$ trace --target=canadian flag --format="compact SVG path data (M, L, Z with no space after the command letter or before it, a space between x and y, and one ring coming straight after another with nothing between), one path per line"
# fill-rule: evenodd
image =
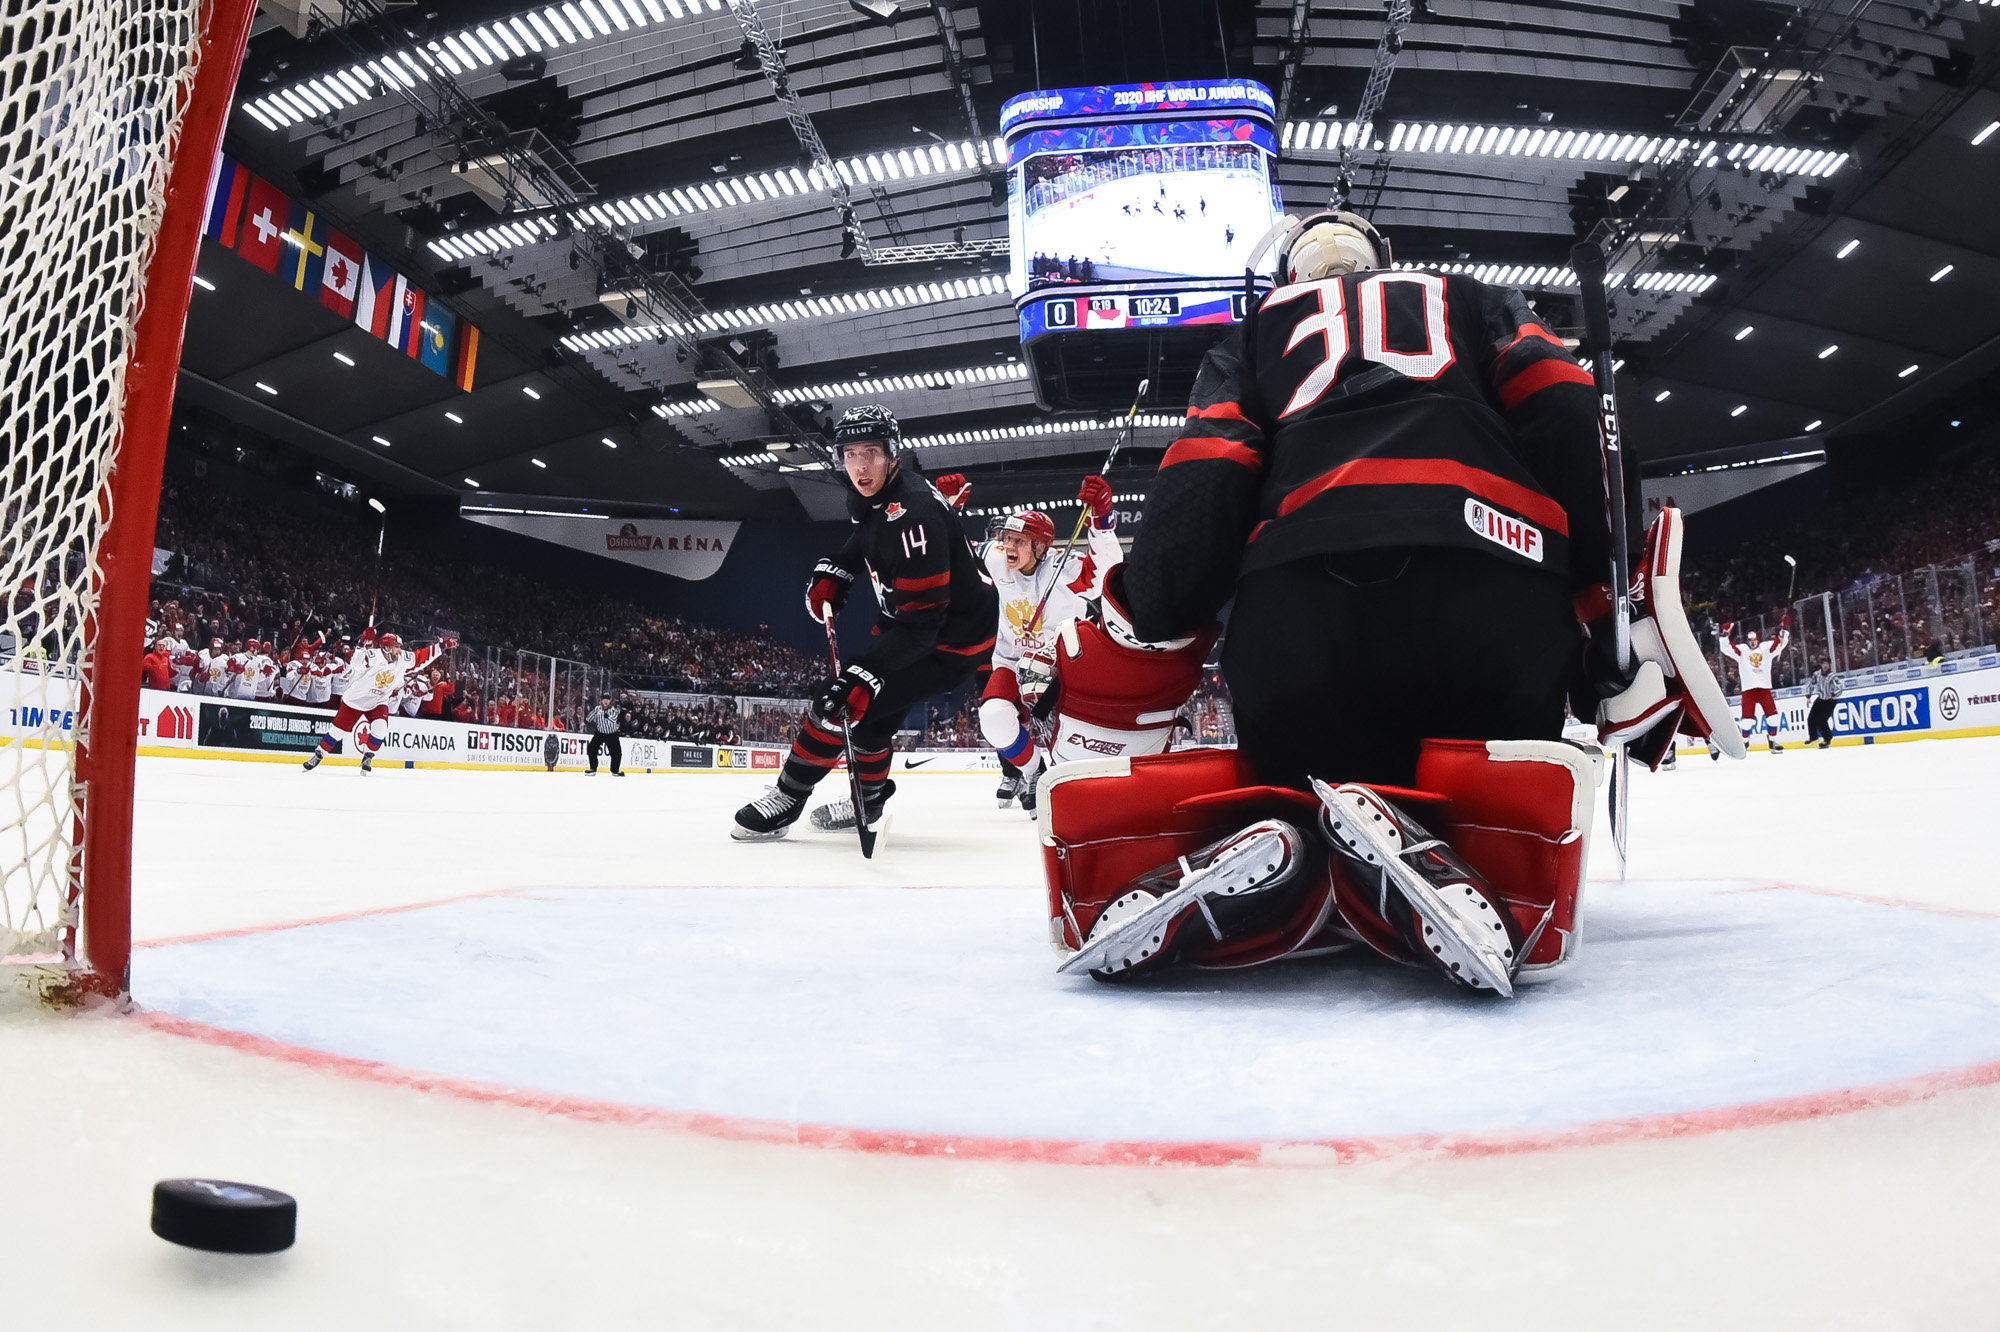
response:
M345 318L353 317L362 259L362 250L354 240L337 231L331 231L328 236L320 296L323 305Z

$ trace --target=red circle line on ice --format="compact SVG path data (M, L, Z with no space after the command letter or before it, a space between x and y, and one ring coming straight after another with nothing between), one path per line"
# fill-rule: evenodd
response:
M158 1012L140 1011L138 1020L162 1032L339 1076L490 1104L508 1105L578 1121L686 1133L723 1140L913 1157L1067 1165L1184 1166L1332 1166L1395 1158L1477 1158L1693 1136L1808 1120L1908 1104L1953 1091L2000 1084L2000 1060L1868 1085L1697 1111L1625 1117L1542 1131L1380 1135L1305 1141L1099 1141L948 1135L806 1124L680 1111L510 1087L338 1055L200 1023Z

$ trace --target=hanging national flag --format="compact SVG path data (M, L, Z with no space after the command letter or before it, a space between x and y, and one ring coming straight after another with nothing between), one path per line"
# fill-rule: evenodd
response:
M284 235L286 269L283 274L299 292L314 293L320 288L324 262L326 225L302 204L293 202L290 211L290 224Z
M419 359L424 366L442 377L449 373L451 354L454 346L457 322L455 315L436 302L428 302L422 318L419 341Z
M388 339L392 310L392 288L397 276L384 259L372 252L364 252L357 284L353 316L356 325L384 340Z
M291 202L281 191L261 178L251 175L236 249L245 258L268 273L277 273L283 248L282 237L290 217Z
M216 169L211 182L204 234L227 246L234 247L247 189L252 176L250 172L226 154L218 154Z
M395 283L390 319L389 344L413 358L418 357L420 350L420 327L424 312L425 293L406 276L398 274Z
M452 378L462 391L472 392L480 335L479 330L468 322L461 327Z
M362 250L355 241L336 230L328 230L323 276L319 294L322 304L344 318L353 318L362 262Z

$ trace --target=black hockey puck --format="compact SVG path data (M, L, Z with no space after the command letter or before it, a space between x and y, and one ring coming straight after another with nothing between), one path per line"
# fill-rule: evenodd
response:
M180 1245L213 1252L249 1254L273 1253L289 1248L295 1241L297 1205L291 1195L251 1184L196 1178L164 1180L154 1185L151 1228L157 1236Z

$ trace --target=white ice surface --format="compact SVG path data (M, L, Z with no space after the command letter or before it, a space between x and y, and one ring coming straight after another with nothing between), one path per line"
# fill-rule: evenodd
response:
M956 1135L1101 1140L1299 1140L1466 1130L1543 1130L1610 1118L1713 1108L1867 1084L2000 1058L2000 923L1803 894L1649 884L1605 894L1588 923L1583 954L1568 973L1507 1003L1451 992L1429 975L1357 957L1119 987L1055 976L1034 901L1022 889L708 889L544 891L141 952L133 992L149 1008L310 1048L519 1088L770 1121Z
M1964 1328L1990 1322L1993 1242L2000 1233L2000 1087L1981 1086L1895 1107L1730 1132L1479 1159L1410 1157L1332 1168L1209 1169L1048 1165L853 1154L588 1122L369 1082L186 1040L104 1012L67 1018L0 1010L0 1126L11 1145L0 1227L5 1324L104 1323L150 1328L949 1327L953 1328L1278 1327ZM422 933L493 907L664 910L676 901L874 901L885 934L961 895L990 904L992 931L969 958L905 962L938 980L878 1037L880 1062L915 1063L900 1034L991 968L1025 967L1000 995L1107 1006L1163 1024L1350 998L1359 969L1343 961L1273 985L1202 982L1151 995L1051 980L1025 821L993 812L980 779L912 779L888 850L871 866L838 839L745 848L726 840L727 813L759 790L755 780L338 770L305 776L286 766L143 759L138 817L138 933L153 941L493 892L517 896L353 922ZM1965 978L1966 947L2000 910L1990 814L2000 740L1969 740L1765 755L1640 780L1634 799L1635 883L1618 888L1601 853L1591 900L1592 966L1627 952L1689 965L1702 941L1749 954L1733 993L1760 1001L1758 1031L1821 1042L1810 1057L1719 1035L1707 1073L1733 1067L1747 1099L1779 1063L1790 1085L1832 1086L1980 1057L1966 1034L1991 994ZM228 1259L176 1250L145 1232L146 1191L155 1178L197 1173L269 1183L301 1197L301 1244L278 1259ZM531 1000L503 987L462 1034L468 1058L514 1020L524 1057L554 1031L582 1047L603 994L544 982ZM1903 1048L1862 1010L1844 1031L1821 1018L1848 990L1920 1015ZM1840 960L1809 993L1786 948L1807 936L1757 933L1775 905L1812 928L1810 960ZM386 964L349 970L325 1020L382 1010ZM1625 1009L1600 1015L1597 1051L1655 1050ZM1526 1023L1565 1001L1542 993L1476 1011ZM912 1093L912 1116L967 1104L942 1077ZM1468 1009L1409 998L1413 1021L1464 1023ZM722 942L760 965L776 930ZM1027 1015L982 1014L991 1049ZM334 951L341 926L285 931ZM582 955L574 939L543 939L535 956ZM604 954L635 958L663 941L625 939ZM1744 880L1791 883L1788 892L1728 893ZM800 1026L830 1022L823 1000L792 1015ZM215 978L204 1003L245 997ZM182 950L145 950L140 974ZM297 981L324 985L326 958ZM1931 948L1912 968L1897 948Z

